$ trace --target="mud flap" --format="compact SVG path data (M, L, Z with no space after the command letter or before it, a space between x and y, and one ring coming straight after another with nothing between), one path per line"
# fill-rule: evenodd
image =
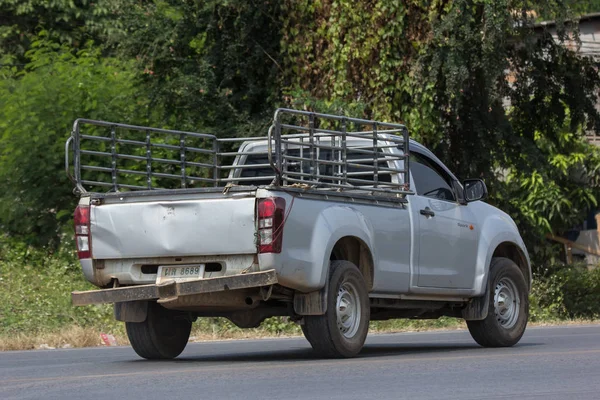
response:
M326 284L322 289L307 293L295 292L293 306L294 304L294 312L298 315L324 315L327 310L327 290L328 284Z
M472 298L471 300L463 310L462 308L462 317L467 321L471 321L482 320L486 318L489 310L489 306L490 296L486 289L485 295L480 297Z
M117 321L128 322L133 322L138 323L143 322L146 320L148 312L148 301L130 301L128 302L124 302L114 303L114 316Z

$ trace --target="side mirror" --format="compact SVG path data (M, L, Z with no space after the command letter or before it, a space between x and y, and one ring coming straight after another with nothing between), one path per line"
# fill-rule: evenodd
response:
M488 194L487 188L483 180L479 179L468 179L463 182L464 190L464 198L466 202L471 202L481 200L487 198Z

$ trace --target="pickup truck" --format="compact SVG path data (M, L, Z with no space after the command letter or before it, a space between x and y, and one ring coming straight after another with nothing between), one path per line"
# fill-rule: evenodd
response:
M66 144L66 168L80 197L74 216L77 251L85 277L100 289L71 293L74 305L113 303L116 320L125 322L130 343L139 356L148 359L170 359L178 356L187 345L193 321L202 317L225 317L241 328L257 327L266 317L285 316L299 324L308 342L321 357L335 358L356 356L364 345L370 321L396 318L431 319L447 316L464 319L475 342L488 347L512 346L522 338L528 319L528 293L532 282L528 252L513 220L505 213L483 201L488 192L482 179L459 180L430 150L410 139L405 125L279 108L266 137L235 138L82 119L75 121L72 133Z

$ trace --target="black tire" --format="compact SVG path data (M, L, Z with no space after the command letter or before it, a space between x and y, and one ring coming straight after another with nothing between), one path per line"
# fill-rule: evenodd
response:
M484 320L466 322L471 335L478 344L485 347L509 347L518 343L525 331L529 314L528 285L519 267L511 259L500 257L492 258L488 282L487 295L490 296L488 314ZM495 297L499 295L498 302ZM504 299L510 301L500 301ZM511 291L514 295L510 296ZM514 315L515 310L518 314Z
M161 359L172 359L178 356L185 348L189 339L192 322L180 314L167 309L154 302L148 303L148 314L146 320L140 323L130 322L126 322L126 329L129 340L134 350L140 357L152 360Z
M346 261L332 261L330 267L328 285L327 312L323 315L317 316L305 316L302 331L314 350L321 356L327 358L346 358L356 356L362 349L368 332L370 315L370 305L367 288L364 278L358 269L353 263ZM358 305L358 310L350 316L342 316L338 326L338 299L342 302L350 301Z

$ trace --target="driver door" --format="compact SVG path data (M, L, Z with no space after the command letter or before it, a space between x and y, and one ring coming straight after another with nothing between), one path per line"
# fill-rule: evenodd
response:
M468 206L459 203L452 184L453 178L435 161L423 154L413 152L410 161L412 178L417 194L410 197L412 217L415 228L415 256L417 279L412 281L419 287L466 289L472 288L475 274L478 240L476 221Z

